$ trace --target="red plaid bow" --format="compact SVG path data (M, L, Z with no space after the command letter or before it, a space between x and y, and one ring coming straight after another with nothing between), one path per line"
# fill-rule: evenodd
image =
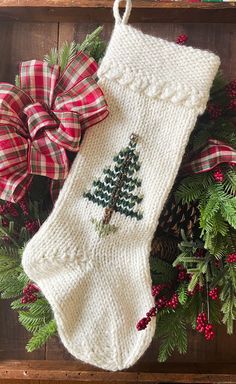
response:
M201 173L206 172L211 170L217 166L222 163L236 164L236 151L230 146L218 140L210 139L209 138L208 143L204 149L189 163L184 167L184 171L194 173Z
M50 65L45 62L34 60L22 63L20 67L20 79L21 89L8 83L0 83L0 199L16 202L23 197L34 175L41 175L52 179L52 189L67 177L69 166L69 162L66 154L66 150L78 152L82 132L89 127L103 120L108 114L107 105L102 92L95 80L97 68L96 62L79 51L61 75L59 65Z

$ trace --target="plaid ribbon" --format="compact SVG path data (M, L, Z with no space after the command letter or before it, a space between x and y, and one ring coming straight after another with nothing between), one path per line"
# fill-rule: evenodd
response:
M20 67L20 88L7 83L0 83L0 199L16 202L22 198L32 180L33 175L41 175L52 179L51 190L52 196L56 197L58 187L67 176L69 171L69 162L66 151L78 152L82 133L88 128L103 120L108 114L107 104L103 94L96 81L97 63L80 51L68 65L61 75L59 66L36 60L23 62Z
M207 172L218 166L220 164L225 163L232 164L236 164L236 151L230 146L218 140L212 139L208 139L208 143L204 149L190 162L184 166L183 170L187 173L200 173Z

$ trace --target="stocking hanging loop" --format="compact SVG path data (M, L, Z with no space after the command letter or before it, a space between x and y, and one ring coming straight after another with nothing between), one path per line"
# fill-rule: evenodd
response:
M119 5L121 0L115 0L114 2L113 11L114 17L117 23L127 24L128 22L132 7L132 1L130 0L126 0L125 10L122 18L120 14Z

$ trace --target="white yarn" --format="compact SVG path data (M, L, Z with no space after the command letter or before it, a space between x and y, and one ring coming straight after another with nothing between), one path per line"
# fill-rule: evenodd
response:
M135 327L137 323L154 304L151 294L151 280L149 268L149 255L152 237L158 222L159 216L173 184L191 132L195 124L198 114L204 110L211 85L219 65L219 58L211 53L181 46L148 36L133 28L125 25L118 20L105 57L99 71L100 85L103 89L110 108L110 115L104 122L86 132L81 148L52 213L32 240L27 244L23 257L23 268L30 278L37 283L52 307L62 342L72 355L86 362L108 370L121 370L134 364L149 346L155 331L154 319L145 330L138 332ZM117 212L112 215L111 224L117 226L117 231L99 239L92 220L100 220L104 214L104 208L86 198L82 195L91 188L94 180L100 178L104 168L112 166L114 155L127 146L131 133L138 134L139 138L137 145L141 167L137 174L142 182L140 190L144 197L140 205L144 216L140 221ZM116 11L119 1L115 1L115 14L118 18Z
M132 4L131 0L126 0L126 5L124 14L122 18L121 18L120 14L119 9L120 0L115 0L114 2L113 11L116 23L120 23L127 24L128 22L132 7Z

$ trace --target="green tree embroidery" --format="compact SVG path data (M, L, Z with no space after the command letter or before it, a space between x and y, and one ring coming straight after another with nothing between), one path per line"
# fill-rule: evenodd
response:
M141 185L141 180L136 176L140 168L139 160L139 154L136 149L138 140L138 134L131 134L128 146L120 151L113 159L114 165L109 168L104 168L102 177L98 180L94 180L92 187L89 191L84 193L84 197L95 203L104 207L105 208L103 217L101 220L93 219L92 220L100 237L108 235L108 234L117 230L116 226L110 224L111 219L114 212L118 212L126 216L140 220L142 219L143 215L138 206L143 199L143 196L139 194L138 189Z

